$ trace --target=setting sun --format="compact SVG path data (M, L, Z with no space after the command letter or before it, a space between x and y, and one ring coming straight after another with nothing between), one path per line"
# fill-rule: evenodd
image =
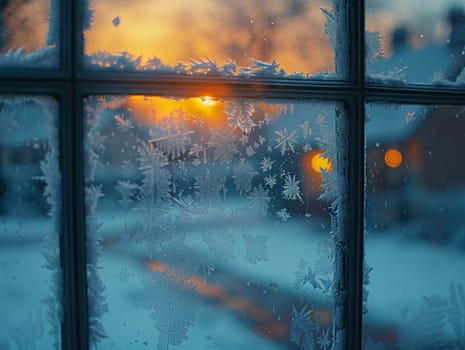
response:
M204 106L212 106L216 104L218 102L213 97L209 96L204 96L200 98L201 102Z

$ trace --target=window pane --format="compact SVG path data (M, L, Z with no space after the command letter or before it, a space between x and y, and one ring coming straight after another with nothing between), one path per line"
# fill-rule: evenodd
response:
M160 73L199 75L294 77L299 78L343 78L340 66L335 76L335 51L331 44L336 44L337 22L344 18L334 18L330 0L323 0L198 0L152 1L136 0L129 3L119 0L90 0L88 17L92 16L92 23L84 28L85 52L85 67L91 69L131 70L154 71ZM338 31L345 33L342 23ZM338 51L340 61L344 53ZM341 16L345 11L336 11ZM342 41L338 39L338 45L342 45Z
M379 104L367 106L368 120L366 127L367 153L366 253L367 267L365 272L369 275L367 312L364 323L366 340L365 349L382 349L380 342L387 349L459 349L465 347L465 218L465 110L465 106L422 106L414 105L396 106Z
M100 349L127 347L131 348L230 349L285 349L310 348L313 343L320 350L331 346L333 305L333 246L330 237L330 211L328 203L317 198L321 195L322 173L333 174L334 169L336 103L233 99L218 100L208 96L180 99L130 95L126 96L91 96L85 100L87 130L86 134L87 224L88 233L91 340ZM101 339L102 329L109 338Z
M61 345L61 274L59 256L60 210L60 175L58 165L58 143L56 123L57 113L57 104L52 98L33 96L9 96L1 95L0 100L0 311L0 349L59 349Z
M367 68L368 79L391 84L413 83L418 84L463 85L465 81L465 7L464 1L448 0L438 1L404 0L389 1L379 0L366 0L366 24L368 32Z
M59 65L59 50L58 46L60 29L59 24L59 0L7 1L1 1L0 8L0 67L23 68L57 68Z

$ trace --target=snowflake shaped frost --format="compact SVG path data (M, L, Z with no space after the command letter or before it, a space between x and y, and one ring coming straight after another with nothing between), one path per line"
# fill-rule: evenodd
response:
M294 146L297 144L297 138L296 131L292 130L289 130L286 128L283 129L275 132L279 137L274 140L278 143L277 144L274 149L279 148L281 152L281 155L283 155L288 151L295 152Z
M120 131L124 132L134 128L134 125L131 119L130 118L126 118L122 115L119 115L117 113L114 117L115 122L117 123L117 127L118 127Z
M225 186L224 187L225 177L221 176L211 172L208 168L205 175L196 177L196 181L194 187L199 198L208 202L214 201L219 199L221 190L224 190Z
M271 171L272 170L272 166L275 161L271 160L272 159L268 157L264 157L261 162L261 168L263 172Z
M248 134L252 131L256 124L251 118L255 110L253 104L246 101L240 100L228 101L224 112L228 116L227 120L230 127L234 129L239 128L243 133Z
M280 221L286 222L291 216L287 211L287 210L288 209L284 208L277 212L276 211L277 216L282 220Z
M277 182L276 177L276 175L269 175L264 178L265 185L269 187L270 189L274 187L274 184L275 186Z
M208 146L214 149L214 154L213 152L214 159L219 161L223 164L229 164L238 152L237 147L235 143L235 136L232 131L226 128L218 128L212 130L210 139L207 143Z
M330 335L329 333L329 328L322 332L322 333L317 339L318 344L322 350L326 350L330 349L331 345Z
M303 138L305 139L312 135L312 128L310 127L310 123L307 121L304 122L304 123L299 126L302 128Z
M250 205L250 207L254 208L259 210L259 211L262 216L266 216L268 212L269 204L271 199L268 195L268 191L263 189L262 185L260 184L259 186L254 188L251 194L247 197Z
M246 154L248 157L252 157L255 153L255 151L253 147L254 146L249 146L247 147L246 148Z
M296 180L295 175L292 175L292 177L288 174L285 179L285 184L284 184L282 193L285 199L288 200L296 200L298 199L302 201L302 199L299 186L300 182L299 180Z
M252 185L252 180L255 175L257 175L252 166L243 159L242 159L238 165L234 169L234 173L233 177L236 188L241 194L250 192Z
M314 339L314 334L318 329L318 325L314 323L311 317L313 310L307 310L307 306L305 306L298 312L294 304L292 310L291 326L290 335L290 340L299 346L302 350L316 350Z

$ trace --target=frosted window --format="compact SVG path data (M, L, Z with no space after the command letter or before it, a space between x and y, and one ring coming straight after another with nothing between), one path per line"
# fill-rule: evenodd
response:
M368 47L367 56L367 69L368 79L389 83L401 84L406 82L418 84L465 85L465 2L454 0L433 1L411 0L386 1L382 0L366 0L366 18Z
M150 1L138 0L129 2L109 0L91 0L87 15L92 20L84 29L86 67L92 69L132 70L155 71L161 73L169 73L199 75L294 77L335 78L335 50L331 45L336 43L336 31L345 32L343 25L336 25L340 18L334 15L330 0L220 0L198 0ZM339 17L346 12L340 10Z
M386 105L369 105L367 109L368 119L366 126L367 155L366 250L366 272L369 276L367 312L364 323L366 340L365 349L459 349L465 346L465 190L465 107L452 106Z
M319 349L329 349L332 340L333 288L333 246L330 235L330 211L328 202L318 199L322 192L322 173L333 175L335 170L335 122L337 105L332 103L234 99L217 100L208 96L183 99L133 96L93 96L86 99L86 161L90 305L91 340L99 349L120 348L239 349L249 348L270 349L309 349L312 343Z
M0 349L59 349L61 345L60 337L61 333L61 275L59 255L59 224L60 176L58 166L58 142L55 121L57 114L57 103L49 98L33 96L4 96L0 97L0 311Z
M59 66L59 52L58 48L60 28L59 27L59 0L34 0L30 1L2 1L0 7L0 67L21 68L55 68Z

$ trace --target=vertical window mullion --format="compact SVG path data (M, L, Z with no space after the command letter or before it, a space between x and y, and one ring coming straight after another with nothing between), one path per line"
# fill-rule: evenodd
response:
M72 162L72 124L71 113L72 107L70 89L65 81L66 87L60 102L59 126L60 130L60 167L62 175L62 186L61 190L62 210L62 223L60 249L60 256L62 268L62 278L63 316L61 334L62 341L61 346L63 350L77 350L76 346L77 340L76 311L76 292L77 288L74 269L75 259L73 246L75 234L73 222L74 209L73 205ZM71 18L72 14L72 5L71 1L63 1L61 4L61 17L60 22L61 27L60 50L61 64L67 76L70 76L72 68L70 64L71 58L72 33L71 22L65 19Z
M73 122L73 165L74 183L73 183L75 194L74 202L75 208L75 220L74 224L75 230L75 262L77 285L77 332L78 336L77 349L82 350L87 350L90 348L89 343L89 326L88 297L87 264L87 238L86 234L85 193L84 185L85 181L84 168L84 116L82 96L78 78L78 74L81 51L81 41L82 35L81 31L82 13L81 11L83 3L81 0L70 0L73 6L72 27L72 40L71 65L72 69L71 84L72 99L73 104L71 113Z
M345 308L344 327L346 331L345 335L345 350L362 349L362 328L363 294L364 222L364 136L365 108L365 13L364 0L351 0L349 8L349 21L351 48L350 55L351 83L358 87L348 111L347 130L348 137L347 144L348 170L347 187L347 209L345 221L342 225L345 234L344 275Z
M61 111L61 160L63 176L63 209L62 254L64 297L64 319L62 333L63 350L88 350L89 346L88 335L88 319L86 255L85 216L83 146L83 122L82 103L76 78L76 64L79 53L78 42L76 38L80 35L79 22L78 1L69 0L62 3L65 16L70 21L62 21L63 31L69 44L63 47L63 55L66 59L64 67L69 69L70 78L66 83L66 92Z

